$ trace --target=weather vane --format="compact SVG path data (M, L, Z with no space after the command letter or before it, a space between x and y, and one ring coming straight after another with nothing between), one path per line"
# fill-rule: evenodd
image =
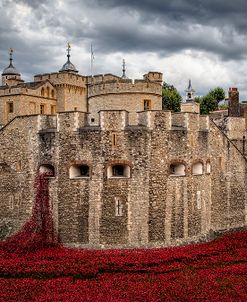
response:
M68 51L67 56L69 60L70 54L71 46L69 42L67 44L67 53Z
M10 63L11 65L13 59L13 57L12 59L13 49L11 48L9 49L9 53L10 59L9 57Z

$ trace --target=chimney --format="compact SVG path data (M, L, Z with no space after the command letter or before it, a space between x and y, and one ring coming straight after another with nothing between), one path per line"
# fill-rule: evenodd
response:
M240 115L240 110L239 97L239 93L237 88L235 87L230 87L228 93L229 97L229 101L228 116L235 117L241 116Z

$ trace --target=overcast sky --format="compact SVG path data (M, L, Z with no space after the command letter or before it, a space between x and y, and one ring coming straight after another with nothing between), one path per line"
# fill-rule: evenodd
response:
M3 70L8 64L8 50L11 46L14 50L14 64L25 80L31 81L34 74L58 71L66 61L66 44L69 40L71 47L71 60L82 75L90 75L90 45L93 44L95 60L94 65L94 73L113 73L121 76L122 70L122 59L126 59L127 77L132 78L142 78L143 74L149 71L159 71L163 73L164 80L168 83L174 85L183 96L190 78L198 95L203 95L210 89L218 86L222 87L227 91L230 86L239 87L241 99L247 99L247 0L226 1L226 0L131 0L123 1L109 0L0 0L0 69Z

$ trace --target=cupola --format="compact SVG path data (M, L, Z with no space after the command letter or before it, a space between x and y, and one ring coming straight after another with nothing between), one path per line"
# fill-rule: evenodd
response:
M17 85L18 83L23 82L21 79L21 75L18 70L14 67L13 62L13 49L10 49L9 54L9 62L10 60L9 66L4 69L2 75L2 85L6 85L11 86Z
M195 91L192 87L191 80L189 80L188 88L187 88L185 92L186 92L186 102L190 102L194 101L194 95Z
M67 61L59 71L59 72L63 72L78 73L78 69L77 71L75 67L71 62L70 59L70 55L71 47L69 43L67 45Z

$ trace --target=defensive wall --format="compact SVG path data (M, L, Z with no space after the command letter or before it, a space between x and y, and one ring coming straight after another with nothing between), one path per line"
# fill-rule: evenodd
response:
M195 113L174 113L158 110L138 112L136 126L129 123L129 113L124 110L100 111L97 125L91 122L91 114L84 112L66 112L55 115L38 115L17 117L0 130L0 174L2 180L0 184L0 234L2 239L18 230L31 214L34 198L34 182L38 171L50 171L52 175L49 180L51 201L57 234L62 243L72 246L88 246L92 247L113 246L121 247L132 246L158 246L178 244L200 240L208 235L211 230L219 230L245 226L247 222L246 187L246 158L234 142L207 116L201 116ZM229 131L233 130L233 138L238 141L240 134L245 131L245 124L229 119L228 124Z

